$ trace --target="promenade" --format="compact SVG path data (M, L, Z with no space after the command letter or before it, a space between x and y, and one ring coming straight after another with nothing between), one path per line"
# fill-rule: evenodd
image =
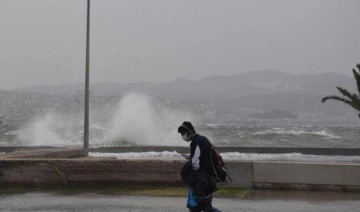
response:
M185 206L186 200L185 196L174 197L150 196L135 196L123 195L105 194L85 193L73 195L61 195L53 193L34 192L30 193L5 195L5 194L0 195L0 211L9 211L13 212L22 211L36 211L59 212L71 211L84 212L110 212L114 211L121 212L180 212L187 211ZM224 212L360 212L360 194L356 192L293 191L255 191L251 190L242 196L231 198L215 197L213 202L215 207L219 208Z
M186 211L186 189L181 192L174 191L174 185L183 185L179 176L179 171L183 165L183 160L169 160L149 159L145 160L84 157L84 149L37 149L29 151L15 151L0 155L0 211L48 211L61 212L69 211L104 212L113 211L136 212L175 212ZM355 192L359 186L359 171L360 165L356 163L322 162L313 163L303 162L274 162L228 161L227 164L234 181L225 186L240 191L234 195L221 195L220 189L215 195L214 206L225 212L342 212L360 212L360 192ZM126 185L125 190L132 191L131 184L138 187L147 185L155 188L159 185L164 186L172 192L172 194L161 195L157 193L116 193L120 190L111 193L92 191L89 187L96 185L103 190L107 184L121 189ZM17 191L16 189L28 187L30 190ZM79 192L80 184L85 190ZM66 188L70 193L60 192ZM47 187L52 191L40 190ZM102 187L100 183L105 183ZM279 190L269 190L275 188Z

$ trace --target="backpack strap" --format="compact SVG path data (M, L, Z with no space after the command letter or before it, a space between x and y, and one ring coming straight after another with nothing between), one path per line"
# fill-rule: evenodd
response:
M213 162L213 156L212 158L213 148L216 152L215 146L211 143L209 139L207 139L210 144L210 153L211 163L216 177L217 181L220 181L216 171L215 168L215 166ZM232 182L232 179L228 173L226 169L225 163L222 161L224 163L222 164L225 169L226 177L230 180L228 181ZM220 154L219 156L221 159L222 160L222 158ZM226 179L225 180L226 182Z

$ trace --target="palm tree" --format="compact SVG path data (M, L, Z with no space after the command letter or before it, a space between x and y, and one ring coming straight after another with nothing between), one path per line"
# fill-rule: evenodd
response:
M354 68L353 71L354 77L356 81L357 85L358 93L351 93L347 90L341 87L336 87L338 90L342 95L343 96L339 96L333 95L324 97L324 98L320 101L325 102L328 100L333 100L342 102L350 106L360 112L360 68L360 64L357 64L358 71L357 72ZM359 119L360 117L360 113L359 114Z

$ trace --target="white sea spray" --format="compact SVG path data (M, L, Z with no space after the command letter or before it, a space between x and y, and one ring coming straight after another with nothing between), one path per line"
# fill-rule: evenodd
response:
M271 154L250 153L230 152L222 152L221 155L225 161L277 161L312 162L331 162L329 163L338 162L353 162L360 163L360 156L341 156L333 155L335 156L317 155L309 155L298 153ZM89 156L96 157L113 157L119 159L182 159L181 154L175 151L164 151L160 152L152 151L147 152L137 152L115 153L109 153L91 152Z
M110 117L104 120L97 120L96 117L90 119L90 145L94 147L103 146L151 145L168 146L178 146L187 145L181 139L177 132L177 128L183 121L188 120L192 121L196 123L196 119L189 113L182 112L171 110L163 105L157 104L155 100L148 96L137 93L131 93L124 96L113 110L109 111ZM19 141L24 145L45 146L81 146L83 142L83 116L78 112L73 112L66 114L52 111L48 111L35 117L22 127L19 131L15 131ZM98 116L101 116L100 111L91 111ZM5 132L6 136L13 132Z

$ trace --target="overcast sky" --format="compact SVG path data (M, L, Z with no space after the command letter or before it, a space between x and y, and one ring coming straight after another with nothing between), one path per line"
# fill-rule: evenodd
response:
M160 82L184 78L197 80L213 74L231 75L256 70L276 69L290 73L313 73L336 72L350 75L355 64L360 62L360 0L173 0L91 0L91 82L135 82L139 81ZM30 85L56 85L66 83L84 82L85 54L86 0L0 0L0 89L10 89Z

